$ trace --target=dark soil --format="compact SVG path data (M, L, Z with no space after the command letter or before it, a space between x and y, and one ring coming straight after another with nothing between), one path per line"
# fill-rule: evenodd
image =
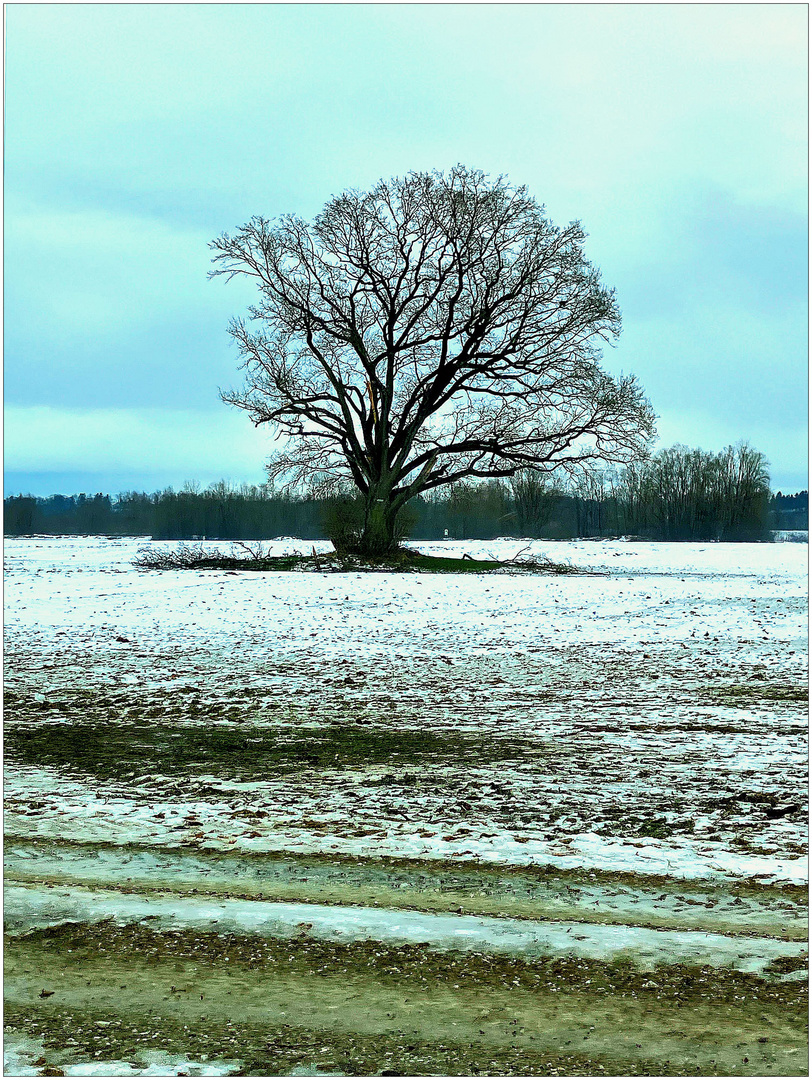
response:
M142 774L159 773L167 777L190 777L213 774L226 781L263 781L271 774L299 772L311 768L349 769L360 766L386 765L396 769L403 767L476 761L480 764L536 759L541 747L528 741L447 731L390 730L347 723L308 727L281 725L270 727L171 727L162 722L142 723L132 722L88 723L79 721L6 729L5 751L9 759L29 764L53 766L105 780L126 780ZM403 780L385 773L377 782L383 786ZM426 773L406 775L414 786L426 781Z

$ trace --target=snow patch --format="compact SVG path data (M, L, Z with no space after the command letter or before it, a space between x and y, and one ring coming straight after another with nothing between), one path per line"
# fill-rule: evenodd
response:
M114 1076L118 1077L145 1076L165 1077L172 1076L232 1076L241 1066L241 1061L218 1061L198 1062L185 1057L160 1051L137 1051L129 1061L114 1060L76 1061L76 1055L67 1050L47 1050L41 1040L7 1031L4 1036L4 1076L42 1076L45 1065L56 1066L67 1076Z
M661 964L687 963L729 967L748 972L762 972L771 961L780 957L804 955L806 944L759 937L732 937L712 932L663 930L632 926L431 914L401 910L237 900L192 899L175 895L145 897L79 889L7 886L5 896L6 931L17 935L30 929L58 926L68 922L97 922L111 917L121 925L143 921L154 930L196 929L204 932L252 934L270 937L301 937L303 933L319 940L347 942L372 940L393 944L423 944L428 948L497 953L529 957L570 955L599 960L627 959L645 970Z

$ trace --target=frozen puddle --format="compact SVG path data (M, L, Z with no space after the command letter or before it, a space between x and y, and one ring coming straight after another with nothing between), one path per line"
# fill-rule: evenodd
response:
M532 958L571 955L598 960L630 959L637 967L649 969L661 964L705 964L759 973L780 957L797 957L806 953L806 944L759 937L732 937L708 932L659 930L637 927L426 914L418 912L227 899L218 901L159 896L152 898L78 889L8 886L5 895L6 932L15 935L68 922L93 923L112 918L121 925L143 921L154 930L193 930L279 937L301 936L341 943L372 940L393 944L425 944L428 948L501 953Z

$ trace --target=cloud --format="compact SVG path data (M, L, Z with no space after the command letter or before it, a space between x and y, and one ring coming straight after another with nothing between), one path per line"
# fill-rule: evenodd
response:
M266 430L255 429L246 418L224 407L217 411L141 409L62 409L43 406L6 406L4 418L5 466L9 472L106 472L159 473L172 469L180 480L196 477L250 476L253 482L264 481L262 464L274 446Z
M66 336L87 339L125 334L132 327L195 301L210 265L207 244L211 237L146 217L100 209L58 210L12 196L6 203L5 218L6 277L10 289L18 301L38 302L38 339L64 340ZM6 313L13 328L18 318L31 314L12 303Z
M689 186L675 195L668 217L669 234L667 238L649 229L650 242L647 251L627 251L617 267L627 313L638 322L700 310L741 309L747 318L762 316L769 319L786 314L787 309L806 303L808 287L807 215L779 205L746 203L731 192L705 185ZM793 311L799 330L806 321ZM666 220L666 206L660 220Z
M697 409L697 414L713 417L717 426L735 420L741 437L747 438L751 429L767 422L776 426L807 423L807 370L804 334L796 311L778 313L769 319L737 309L709 306L691 310L681 318L664 316L638 324L629 319L617 354L606 356L615 369L621 360L623 369L635 372L648 392L657 411Z
M258 213L315 215L331 194L407 171L466 163L526 184L558 224L579 217L590 235L586 251L619 295L626 330L606 365L637 372L659 412L684 418L683 441L713 444L722 430L758 443L757 430L774 439L803 423L806 395L807 9L800 4L667 5L202 5L16 4L8 9L6 87L6 396L13 408L50 407L54 416L111 417L127 432L123 412L154 418L141 443L147 461L153 439L173 454L157 416L222 417L212 436L238 420L217 412L217 388L237 381L236 358L225 324L256 298L245 281L206 283L210 238ZM49 430L63 432L67 455L83 430L40 422L43 456L60 457ZM33 455L26 427L12 424L6 443L13 456L17 436ZM192 421L179 460L192 469ZM95 467L112 451L100 434Z
M236 358L226 331L229 318L254 298L254 289L242 281L224 284L205 280L211 267L208 234L144 215L95 209L54 210L30 200L11 197L6 206L5 400L18 405L38 403L74 407L133 405L211 407L217 399L217 387L229 385L236 377Z

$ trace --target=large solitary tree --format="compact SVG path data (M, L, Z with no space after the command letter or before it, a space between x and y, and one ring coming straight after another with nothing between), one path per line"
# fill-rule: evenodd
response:
M234 319L229 330L239 347L247 377L244 388L223 393L224 400L246 411L256 425L269 423L286 441L268 465L270 476L295 483L320 478L353 483L363 497L364 519L359 551L380 556L393 549L398 510L416 495L467 478L511 477L521 470L572 470L595 459L622 462L636 458L654 434L654 414L633 376L611 377L599 367L600 345L619 334L620 316L613 292L605 289L583 252L584 233L577 222L558 229L525 189L459 165L447 173L417 173L377 184L370 192L349 191L331 199L311 224L291 215L274 222L255 216L234 235L224 234L212 243L216 274L253 276L261 294L248 319Z

